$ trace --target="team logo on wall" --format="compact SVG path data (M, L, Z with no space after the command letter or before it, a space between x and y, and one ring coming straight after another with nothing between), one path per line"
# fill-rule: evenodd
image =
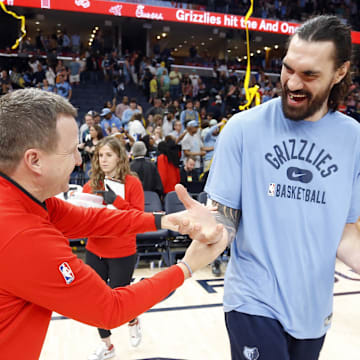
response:
M66 284L69 284L73 282L75 278L74 274L73 273L71 268L67 262L63 262L59 267L59 269L61 273L65 280Z
M89 5L91 5L89 0L75 0L75 5L80 6L84 7L82 8L87 8L91 6Z
M109 10L109 12L116 16L122 16L121 12L122 8L122 5L118 5L111 7Z
M7 0L7 5L12 6L14 5L14 1L12 0Z
M248 360L257 360L259 357L259 352L257 348L256 347L252 348L245 346L244 345L243 353L244 357Z

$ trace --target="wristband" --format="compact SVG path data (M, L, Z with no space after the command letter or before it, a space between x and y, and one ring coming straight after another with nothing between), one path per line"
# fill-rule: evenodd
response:
M164 214L162 213L158 213L154 212L153 215L154 215L156 228L157 230L162 229L161 226L161 220Z
M186 262L182 259L180 260L178 260L177 263L181 263L185 265L189 272L190 276L191 278L193 274L193 272L191 268L187 262Z

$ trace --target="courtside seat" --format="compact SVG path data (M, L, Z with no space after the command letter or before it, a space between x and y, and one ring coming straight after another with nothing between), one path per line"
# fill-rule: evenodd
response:
M160 229L160 230L138 234L136 235L137 249L137 255L138 253L136 265L137 267L141 257L146 257L151 259L158 258L164 262L166 266L170 265L168 250L168 243L169 231L165 229ZM164 213L161 201L157 193L150 191L144 191L145 205L145 212L159 212Z

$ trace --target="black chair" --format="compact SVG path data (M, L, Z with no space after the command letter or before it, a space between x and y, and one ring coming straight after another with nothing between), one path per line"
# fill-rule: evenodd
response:
M138 234L136 235L137 249L137 256L136 267L137 267L141 257L146 257L151 259L159 259L164 262L167 267L170 263L168 249L168 243L169 231L165 229L160 229L160 230ZM163 212L163 209L161 201L157 193L150 191L144 191L145 205L145 212Z
M206 205L208 197L207 193L203 191L204 192L200 192L198 195L198 196L197 200L201 203L205 205Z
M187 235L183 235L178 232L174 231L169 231L169 254L170 264L175 264L177 259L183 256L188 246L191 242L191 239ZM164 209L167 215L168 214L185 210L185 208L181 201L179 200L175 191L173 191L166 194L164 200Z

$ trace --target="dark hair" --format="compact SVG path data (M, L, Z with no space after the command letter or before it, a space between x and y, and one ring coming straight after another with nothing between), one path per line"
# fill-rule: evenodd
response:
M95 125L90 126L94 128L97 133L97 139L100 140L104 137L103 132L101 126L97 125L99 124L93 124Z
M164 141L159 142L158 147L157 145L158 153L163 154L167 157L169 162L173 164L175 167L179 167L180 163L179 150L179 145L177 145L171 136L167 136Z
M342 66L345 62L351 60L352 52L351 30L348 26L342 23L340 19L335 16L326 15L322 15L310 19L301 25L296 31L294 35L297 35L300 39L313 42L322 42L329 41L333 43L335 50L333 54L335 70ZM328 101L328 107L333 111L337 110L339 103L348 93L351 82L351 76L349 70L345 77L337 84L335 84L331 90Z

